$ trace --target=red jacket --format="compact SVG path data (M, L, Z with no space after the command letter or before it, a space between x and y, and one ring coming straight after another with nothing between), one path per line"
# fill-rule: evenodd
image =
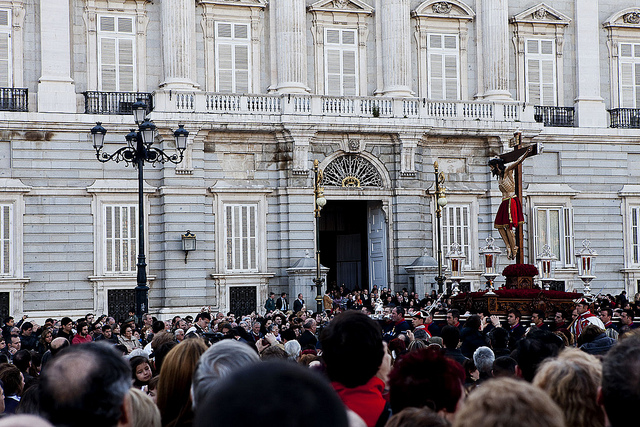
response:
M382 413L386 404L384 397L383 399L384 382L374 375L365 385L352 388L348 388L337 382L332 382L333 387L345 405L357 414L364 420L368 427L374 427Z
M92 342L92 338L90 335L86 335L83 339L80 334L76 334L73 339L72 342L73 345L85 343Z

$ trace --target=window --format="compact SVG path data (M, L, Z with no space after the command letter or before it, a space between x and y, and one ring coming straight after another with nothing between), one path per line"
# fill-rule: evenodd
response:
M429 98L433 99L452 100L460 99L459 68L460 70L459 46L459 39L457 34L428 34L428 65L429 87Z
M357 48L358 50L356 29L337 29L325 28L325 91L327 95L336 96L354 96L358 95Z
M104 230L105 234L104 238L105 246L104 252L105 256L105 273L115 274L122 273L132 273L136 271L137 243L137 207L134 205L105 205L104 210L105 225Z
M226 246L225 250L226 256L226 270L238 272L247 271L257 271L258 267L257 262L258 243L257 238L257 218L258 204L226 204L224 210L224 220L225 238Z
M619 48L619 96L621 108L640 108L640 44L620 43Z
M249 25L244 24L221 22L216 22L216 41L215 45L216 53L216 71L217 77L216 86L216 91L227 93L247 93L251 92L251 83L250 72L251 68L250 59L250 45L251 39Z
M99 17L98 40L99 75L99 85L101 91L117 91L130 92L135 91L135 37L134 18L125 16L107 16L103 15Z
M13 249L13 235L12 237L13 229L12 219L13 215L12 205L6 204L0 204L0 244L2 245L2 249L0 252L0 276L13 276L13 255L12 257Z
M458 243L466 257L465 262L465 266L469 267L473 264L472 260L471 241L471 232L470 215L471 207L466 204L449 204L442 209L442 217L443 257L450 251L452 243Z
M13 84L12 79L12 67L11 60L12 56L11 35L11 11L6 9L0 9L0 87L12 87Z
M526 67L525 76L526 74L527 101L535 105L550 106L555 106L557 103L556 96L557 92L556 85L555 43L553 40L527 39L525 43L526 47L525 59Z
M632 263L638 265L636 264L640 264L640 206L633 206L630 208L631 236L631 241Z
M534 208L535 234L535 254L541 253L544 245L549 245L553 254L558 258L559 268L574 266L573 209L569 207L559 206L537 206Z

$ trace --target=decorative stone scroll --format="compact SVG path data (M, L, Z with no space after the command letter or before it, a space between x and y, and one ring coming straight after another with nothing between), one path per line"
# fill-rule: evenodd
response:
M437 3L432 4L432 10L434 13L443 14L448 14L450 13L452 9L452 5L450 3L446 2L441 2Z
M625 23L632 24L640 24L640 12L630 12L632 13L628 13L623 16L623 20Z

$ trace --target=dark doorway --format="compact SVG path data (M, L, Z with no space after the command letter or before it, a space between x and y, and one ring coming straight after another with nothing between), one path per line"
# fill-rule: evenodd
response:
M320 236L321 264L329 269L327 276L327 283L331 289L344 284L347 289L362 289L368 286L369 281L368 268L367 233L367 201L329 201L321 212L319 232Z
M134 309L135 311L135 289L115 289L113 290L108 290L107 299L108 314L119 322L121 322L128 318L129 310Z
M230 311L236 315L236 317L240 317L244 315L247 315L256 310L257 290L256 286L234 286L229 288Z

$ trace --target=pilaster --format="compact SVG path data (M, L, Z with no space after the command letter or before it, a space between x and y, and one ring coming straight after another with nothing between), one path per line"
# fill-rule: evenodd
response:
M282 93L306 93L310 91L307 85L307 48L306 25L306 11L304 2L297 0L277 0L269 3L275 18L275 24L271 31L276 42L276 55L277 83L269 89Z
M482 54L478 56L479 68L483 70L482 81L478 96L485 99L498 100L507 100L512 98L509 89L509 45L508 0L482 0L480 2L479 24L477 28L481 31L478 37L482 46Z
M195 2L191 0L162 0L161 7L164 81L160 86L166 89L193 89L198 87L195 81L195 60L196 56L195 37Z
M411 46L410 23L410 0L384 0L382 4L381 12L382 18L381 32L382 38L382 56L381 60L383 68L383 95L393 97L410 97L414 95L411 89Z

